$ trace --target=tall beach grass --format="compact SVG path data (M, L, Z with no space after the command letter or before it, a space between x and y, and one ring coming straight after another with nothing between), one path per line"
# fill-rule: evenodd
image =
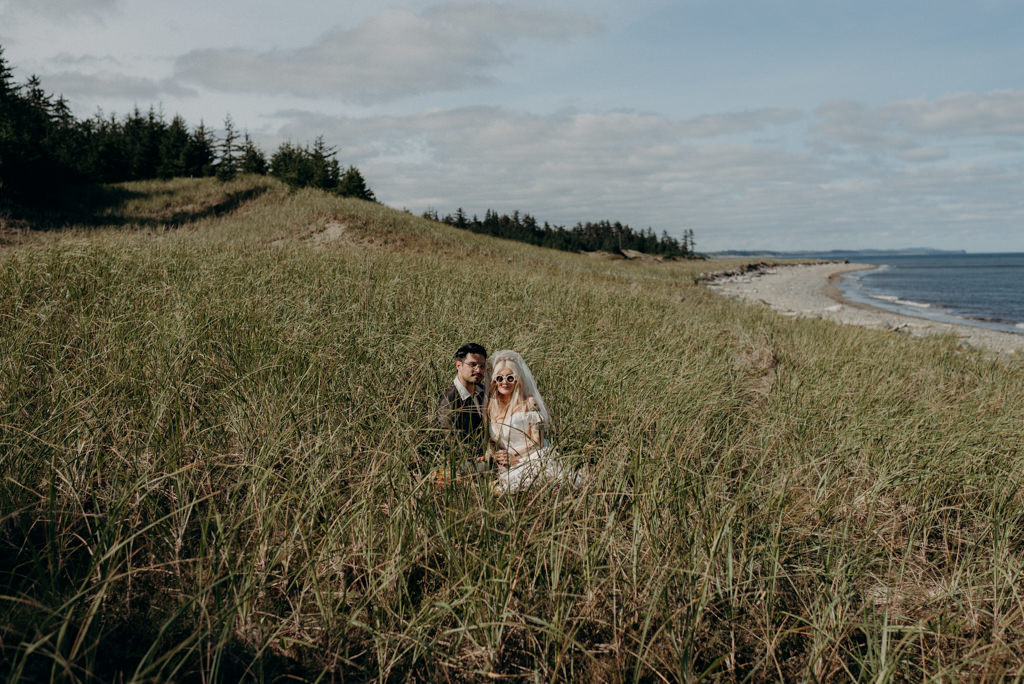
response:
M8 680L104 681L346 679L673 681L697 679L899 680L1020 677L1024 670L1024 499L1024 373L1019 360L961 349L952 338L911 339L897 334L779 317L766 309L718 298L695 283L698 272L733 265L698 262L639 263L560 253L459 231L384 207L246 177L231 184L186 180L118 186L109 205L85 223L32 236L0 251L0 671ZM517 497L497 498L478 480L439 485L424 475L444 463L428 418L437 395L454 374L451 352L467 340L524 354L552 410L557 449L587 476L581 488L541 487Z

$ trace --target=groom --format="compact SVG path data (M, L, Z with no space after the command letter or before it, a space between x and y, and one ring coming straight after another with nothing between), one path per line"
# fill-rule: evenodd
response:
M456 377L439 398L435 421L445 434L446 451L459 453L458 469L463 473L475 473L486 472L489 468L483 456L485 443L484 426L484 381L487 353L485 348L475 343L467 343L455 352Z

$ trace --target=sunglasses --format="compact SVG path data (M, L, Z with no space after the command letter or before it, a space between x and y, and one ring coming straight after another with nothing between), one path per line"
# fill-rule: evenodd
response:
M494 381L498 383L502 383L507 381L509 383L514 383L516 379L514 374L509 374L504 377L500 375L494 376Z

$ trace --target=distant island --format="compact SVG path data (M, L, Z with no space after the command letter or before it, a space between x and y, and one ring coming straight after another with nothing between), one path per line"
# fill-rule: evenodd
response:
M775 258L805 258L828 259L842 259L859 256L910 256L933 255L958 255L967 254L966 250L945 250L930 248L906 248L891 250L870 249L854 250L802 251L741 250L730 250L706 253L708 257L723 258L763 256Z

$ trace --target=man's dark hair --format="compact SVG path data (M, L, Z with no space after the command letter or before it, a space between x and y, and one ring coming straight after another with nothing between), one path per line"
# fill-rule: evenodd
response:
M454 358L457 360L464 360L467 355L472 354L479 354L486 358L487 352L483 346L475 343L467 343L458 349L455 353Z

